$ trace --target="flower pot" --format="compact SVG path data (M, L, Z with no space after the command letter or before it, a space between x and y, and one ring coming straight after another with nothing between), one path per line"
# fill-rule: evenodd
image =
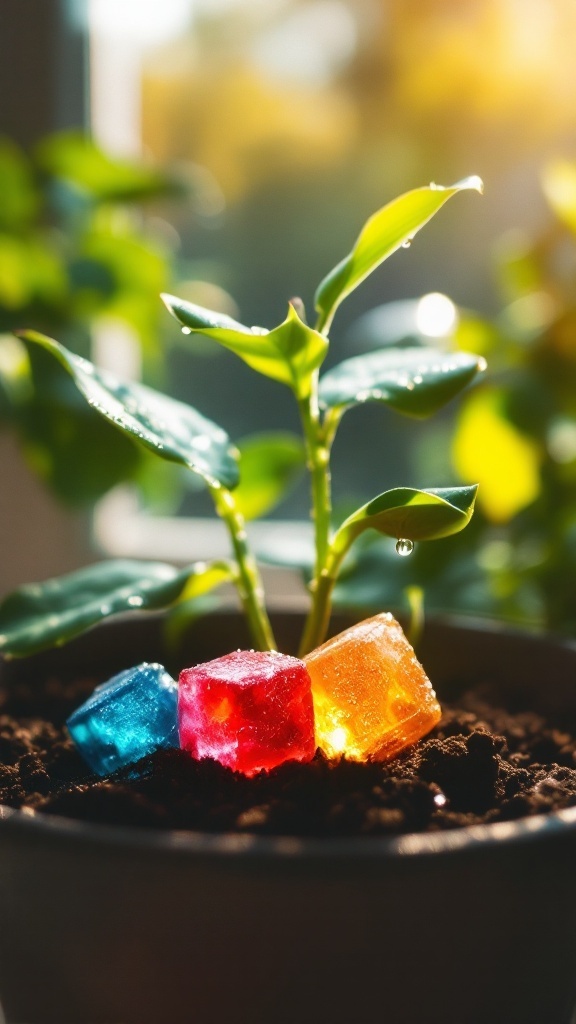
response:
M0 808L0 997L9 1024L150 1024L164 1020L205 1024L569 1024L576 1001L576 809L505 823L395 838L303 839L156 832L94 825L12 811ZM508 691L526 689L536 709L554 712L563 707L576 719L576 645L488 626L438 621L427 626L419 654L440 694L489 677ZM102 675L142 660L163 660L158 620L142 618L102 627L64 649L0 667L2 681L56 671L70 673L90 663ZM191 632L180 663L204 660L247 643L241 621L232 614L200 620ZM279 646L292 650L299 622L286 616L276 624Z

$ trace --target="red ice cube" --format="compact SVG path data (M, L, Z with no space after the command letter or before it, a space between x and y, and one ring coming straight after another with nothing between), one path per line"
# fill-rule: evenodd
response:
M262 770L269 770L287 760L309 761L315 754L313 703L310 678L305 664L298 659L275 652L237 651L225 656L182 671L179 678L178 714L180 745L196 758L212 758L233 769L250 776Z

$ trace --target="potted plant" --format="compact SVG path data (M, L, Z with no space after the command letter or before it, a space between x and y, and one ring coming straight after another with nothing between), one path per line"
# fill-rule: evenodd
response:
M0 993L10 1022L195 1020L200 1024L230 1022L390 1021L394 1024L499 1021L568 1024L575 999L572 864L576 844L575 809L443 831L319 836L275 830L259 836L254 810L235 833L112 826L36 813L32 807L0 809ZM350 360L319 378L331 321L340 302L385 258L408 241L451 196L480 182L472 178L449 189L432 186L404 194L368 221L352 251L322 282L316 294L318 322L310 329L300 301L292 301L286 321L272 331L250 328L167 295L165 302L185 332L199 331L230 348L254 368L292 389L298 402L312 483L315 559L310 582L310 610L303 624L286 617L272 622L266 611L256 562L247 542L235 451L223 431L190 408L137 384L123 384L45 336L26 331L22 339L63 369L98 414L161 458L184 464L203 479L230 534L233 560L178 569L155 563L104 563L57 580L20 589L0 606L0 643L6 654L30 657L2 665L3 687L26 705L30 688L54 692L53 679L89 674L98 680L135 662L164 658L159 620L144 618L85 629L129 610L179 609L225 580L236 584L245 615L193 620L179 651L168 656L181 666L250 646L295 651L299 625L301 655L319 646L328 631L331 595L340 568L355 540L370 528L395 538L402 555L417 541L447 536L463 528L472 515L475 487L428 490L397 488L379 495L332 528L330 502L329 450L341 416L353 404L375 399L410 415L429 416L471 381L484 364L476 355L432 349L387 349ZM503 633L497 629L439 623L425 629L419 654L432 680L447 693L472 681L488 680L522 706L532 697L542 713L574 715L575 648L549 639ZM468 745L447 734L448 747L473 779L475 751L491 746L489 769L496 765L493 741L486 729L470 728ZM209 784L226 794L242 789L237 779L219 774ZM280 776L259 779L273 804ZM542 806L560 778L542 778ZM334 776L324 762L315 771L331 785ZM78 789L97 795L113 782L96 789L85 779ZM308 781L290 783L305 801Z

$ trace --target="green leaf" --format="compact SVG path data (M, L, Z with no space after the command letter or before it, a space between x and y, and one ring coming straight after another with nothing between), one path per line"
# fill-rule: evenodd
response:
M408 558L399 558L390 539L367 532L353 548L354 557L345 561L334 590L334 606L341 609L358 608L365 614L374 609L395 608L408 616L410 611L406 591L410 587L418 585L424 588L427 611L479 613L495 616L504 615L504 602L495 595L484 570L477 564L477 542L470 542L467 531L432 544L417 545L412 556Z
M318 330L327 330L340 303L381 263L403 245L409 244L415 235L453 195L463 190L474 189L481 192L483 186L480 178L472 176L449 187L432 185L407 192L383 207L367 221L360 234L353 249L320 283L315 296L315 307L319 315Z
M18 312L20 318L25 307L36 303L57 309L66 298L67 286L64 267L56 251L45 244L41 238L19 238L12 235L0 233L0 265L2 269L0 276L0 306L2 310L4 323L11 322L6 320L6 314Z
M542 172L542 184L544 193L553 211L562 223L566 225L572 232L576 233L576 166L574 162L561 159L550 160Z
M96 368L92 363L70 352L57 342L36 332L26 331L18 334L27 344L40 346L53 356L67 371L90 406L119 430L162 458L185 465L211 485L216 481L229 489L238 483L237 453L223 430L188 405L170 398L142 384L121 382L110 373Z
M0 231L19 232L28 228L39 210L40 198L34 179L31 166L23 151L10 139L3 137L0 141L0 193L2 200L0 207Z
M111 423L101 417L87 404L64 367L39 346L29 346L27 354L21 345L28 372L27 389L22 386L20 399L13 402L13 420L20 437L27 462L60 499L72 505L93 502L119 483L134 478L146 454L126 435L121 435Z
M183 327L184 331L197 332L212 338L244 360L252 369L290 387L301 400L310 395L312 374L324 360L328 345L327 339L303 323L293 306L289 304L288 316L282 324L270 331L258 327L248 328L225 315L214 312L164 293L162 298L168 310Z
M240 441L238 446L240 451L240 482L234 493L235 505L246 520L260 518L277 505L298 480L305 465L305 448L301 439L296 435L286 432L272 432L250 436Z
M4 419L9 422L16 419L19 408L30 400L33 390L30 375L30 369L28 357L23 345L11 335L0 334L0 422Z
M415 348L388 348L347 359L324 375L320 382L319 395L320 405L325 408L346 408L369 401L379 401L402 413L417 417L427 417L443 406L468 384L486 365L483 358L462 351L446 352L433 348L419 347Z
M459 532L468 524L473 512L477 486L423 490L408 488L398 488L384 492L351 515L338 530L333 545L335 551L344 552L355 538L367 529L374 529L381 533L400 539L417 540L434 540Z
M100 563L56 579L22 587L7 597L0 605L0 651L7 656L23 656L66 642L103 619L125 611L159 609L204 593L230 576L221 565L215 567L202 563L179 571L169 564L122 560Z
M152 167L125 160L114 159L106 154L89 138L76 131L66 131L51 136L43 141L38 148L37 155L42 169L52 175L63 180L92 199L100 202L135 201L152 197L182 193L183 189L182 183L177 179Z

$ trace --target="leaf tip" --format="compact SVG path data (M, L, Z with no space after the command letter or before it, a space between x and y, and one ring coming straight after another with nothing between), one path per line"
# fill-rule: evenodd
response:
M484 183L481 177L477 175L471 175L457 182L454 187L460 190L468 189L477 191L479 194L483 195L484 191Z
M36 340L39 336L39 332L29 329L16 329L12 332L14 336L23 341L32 340Z
M175 304L178 303L178 299L174 296L168 293L160 292L160 298L163 303L170 314L177 319L175 311Z

